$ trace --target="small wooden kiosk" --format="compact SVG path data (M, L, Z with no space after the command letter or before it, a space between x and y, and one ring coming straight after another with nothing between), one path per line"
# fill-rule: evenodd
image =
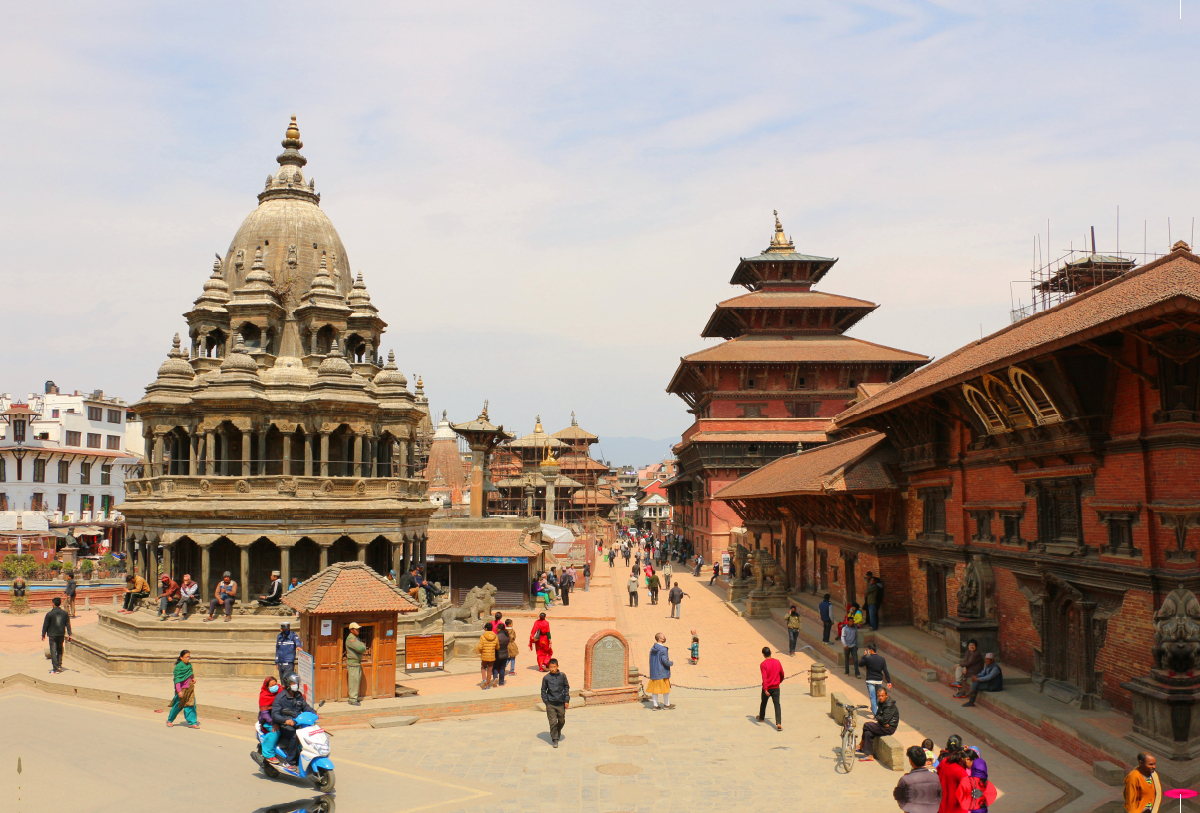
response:
M344 644L350 623L357 622L361 627L357 634L368 648L362 659L363 680L360 691L362 698L390 698L395 696L397 618L399 614L418 611L418 607L411 599L364 563L352 561L337 563L321 571L285 595L282 602L300 613L300 636L304 649L313 656L313 703L324 700L339 701L347 698L347 673Z

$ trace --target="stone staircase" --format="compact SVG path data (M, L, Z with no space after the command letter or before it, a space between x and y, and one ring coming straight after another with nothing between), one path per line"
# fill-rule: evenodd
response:
M71 656L108 675L154 676L172 674L175 662L181 650L188 649L192 654L192 664L198 676L243 677L270 674L274 667L274 644L282 618L278 616L235 615L229 623L219 619L204 623L204 613L195 613L186 621L158 621L156 612L143 609L128 615L119 613L117 609L105 607L98 611L98 623L80 629L69 646Z

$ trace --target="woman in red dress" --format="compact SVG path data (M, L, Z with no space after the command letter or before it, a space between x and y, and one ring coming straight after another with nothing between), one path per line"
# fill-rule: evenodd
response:
M551 643L550 628L544 612L539 614L539 619L532 626L529 644L531 650L536 646L536 655L539 672L547 671L549 662L553 654Z

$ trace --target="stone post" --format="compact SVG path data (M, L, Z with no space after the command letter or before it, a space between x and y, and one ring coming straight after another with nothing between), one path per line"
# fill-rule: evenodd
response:
M353 476L357 478L362 477L363 449L363 435L359 433L355 433L353 441ZM365 558L360 557L360 561L365 561Z
M328 459L329 443L329 433L325 431L320 431L320 477L329 477L329 463Z
M154 434L153 455L152 466L153 476L158 477L163 476L167 473L163 467L164 451L163 434L156 432Z
M303 438L302 442L304 447L304 468L303 472L305 477L313 477L313 457L312 438L310 434L301 430L303 434Z
M292 433L288 432L283 434L281 473L284 476L289 476L291 473L291 453Z
M210 568L210 548L214 540L210 540L204 541L196 540L201 550L201 571L199 580L201 593L201 600L202 604L206 602L211 598L209 578Z
M250 477L250 472L251 448L252 436L250 430L241 430L241 477Z

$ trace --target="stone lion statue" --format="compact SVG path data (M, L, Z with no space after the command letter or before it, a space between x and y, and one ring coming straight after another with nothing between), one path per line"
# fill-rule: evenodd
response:
M451 607L442 612L443 623L448 624L454 622L469 624L479 623L482 616L491 616L495 603L495 596L498 588L487 582L483 587L473 587L468 593L460 607Z

